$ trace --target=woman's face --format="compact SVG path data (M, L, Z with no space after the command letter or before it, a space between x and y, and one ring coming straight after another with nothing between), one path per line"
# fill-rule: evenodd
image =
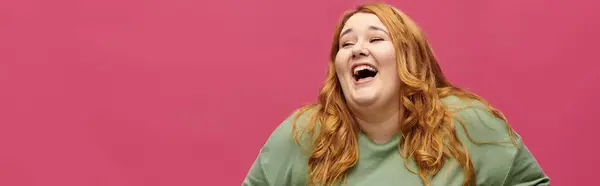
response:
M338 79L340 82L343 93L349 105L354 108L378 108L398 99L400 80L398 74L395 50L387 29L376 15L367 13L356 13L347 20L341 32L339 43L339 50L335 59L335 66Z

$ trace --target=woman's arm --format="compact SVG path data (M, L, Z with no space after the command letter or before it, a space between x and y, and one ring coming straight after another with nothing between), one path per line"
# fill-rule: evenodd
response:
M540 166L534 157L526 146L521 142L521 146L515 156L513 160L510 168L503 185L508 186L546 186L550 185L550 181L549 177L545 174Z

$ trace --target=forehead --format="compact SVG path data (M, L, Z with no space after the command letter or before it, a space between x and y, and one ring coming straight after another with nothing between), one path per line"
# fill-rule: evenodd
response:
M371 26L376 26L381 28L385 28L385 26L375 14L368 13L364 13L360 12L362 13L357 13L353 15L346 21L342 30L345 30L350 28L354 29L359 28L365 28Z

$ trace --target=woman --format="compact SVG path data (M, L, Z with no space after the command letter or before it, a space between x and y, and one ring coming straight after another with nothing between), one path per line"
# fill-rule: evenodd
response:
M242 185L251 186L321 185L381 186L398 185L518 185L522 186L537 185L549 185L549 180L519 137L506 122L502 113L491 106L479 96L454 86L445 78L422 31L409 17L393 7L380 3L360 5L356 10L345 15L337 28L332 45L328 75L319 95L317 103L303 107L285 121L272 133L249 172Z

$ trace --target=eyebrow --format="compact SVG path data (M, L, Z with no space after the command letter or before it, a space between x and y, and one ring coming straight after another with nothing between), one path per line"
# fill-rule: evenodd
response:
M390 34L384 29L379 27L373 26L369 26L368 29L370 30L374 30L381 31L387 34L388 35ZM344 36L344 35L349 33L352 32L352 28L351 28L344 30L340 35L340 37Z

